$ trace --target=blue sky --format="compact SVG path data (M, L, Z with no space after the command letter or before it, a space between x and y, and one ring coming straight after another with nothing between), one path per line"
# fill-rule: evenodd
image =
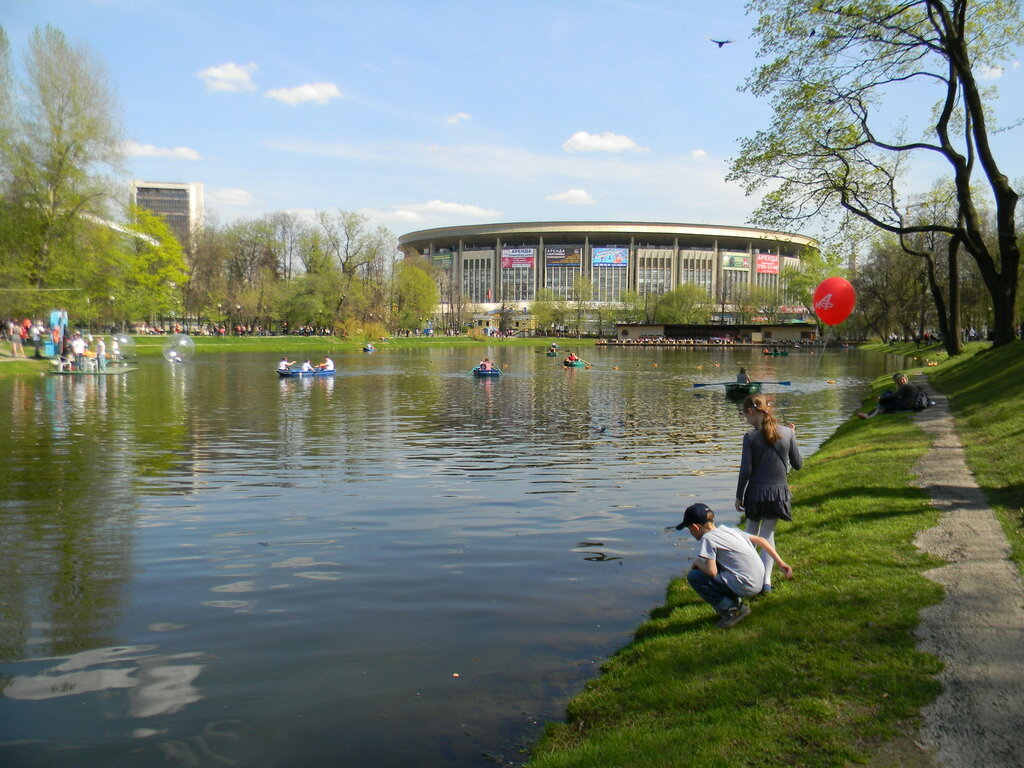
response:
M9 34L17 63L35 25L51 23L105 62L122 105L129 151L127 176L150 181L204 182L207 208L223 222L280 210L357 210L399 234L429 227L486 222L549 220L617 220L743 224L757 203L723 180L738 139L767 124L769 105L736 90L758 62L742 2L584 0L568 2L412 1L262 2L258 0L0 0L0 22ZM719 50L710 37L737 41Z

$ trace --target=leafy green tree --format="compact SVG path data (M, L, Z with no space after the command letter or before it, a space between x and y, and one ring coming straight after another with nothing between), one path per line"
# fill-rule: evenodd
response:
M713 309L710 299L705 289L695 284L684 283L662 296L658 306L655 321L661 324L689 324L708 323Z
M393 301L394 313L392 320L394 327L402 329L413 329L423 327L424 321L430 318L434 313L440 298L440 292L435 281L424 268L408 261L402 261L396 267Z
M999 162L990 139L993 128L992 101L979 82L981 68L997 67L1013 58L1023 32L1019 0L862 0L752 0L747 8L760 16L754 34L769 60L749 78L744 88L755 95L772 99L773 116L770 127L741 142L741 152L733 162L730 177L743 183L749 193L767 189L755 218L760 223L784 230L816 216L833 219L842 210L892 234L909 235L930 232L945 234L974 259L992 299L995 345L1012 342L1019 257L1015 212L1018 196ZM907 221L900 193L909 163L920 159L944 162L957 197L958 216L953 222ZM906 115L903 124L893 118L925 86L935 87L941 98L932 111ZM988 239L981 195L994 211L995 238Z
M535 299L529 307L529 312L533 317L538 334L542 335L551 331L554 326L564 326L568 312L565 300L554 290L547 288L539 288L536 293Z
M118 306L123 307L131 318L155 318L181 314L181 294L188 277L184 250L164 220L159 216L141 208L133 207L130 211L128 233L123 239L124 246L119 254L117 269L118 284L112 287L112 294Z
M593 285L591 280L583 276L577 276L573 281L570 293L570 301L574 323L574 329L578 336L581 331L582 326L590 302L593 296Z
M0 102L8 117L0 133L6 212L22 222L15 230L21 276L35 287L44 287L61 265L74 257L75 239L91 217L107 217L113 186L103 172L117 172L121 162L121 130L119 115L104 65L83 46L73 46L57 28L47 26L34 30L26 51L20 99L10 99L9 58L5 36L0 47L0 82Z

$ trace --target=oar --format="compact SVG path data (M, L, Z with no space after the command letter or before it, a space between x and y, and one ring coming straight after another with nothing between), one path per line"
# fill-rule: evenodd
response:
M716 386L720 385L733 384L738 382L731 381L729 382L718 382L700 383L696 383L692 386L695 388L710 386Z
M760 383L765 384L780 385L787 386L791 385L792 381L779 381L775 382L762 382Z

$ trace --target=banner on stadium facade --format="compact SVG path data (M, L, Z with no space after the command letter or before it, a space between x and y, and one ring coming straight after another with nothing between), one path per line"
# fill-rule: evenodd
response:
M531 269L534 267L536 255L536 249L531 247L526 248L503 248L501 252L501 265L502 269Z
M551 266L572 266L579 267L582 263L583 249L583 245L566 245L564 246L545 246L544 251L544 256L546 265Z
M759 274L779 274L780 257L776 254L756 252L756 272Z
M628 247L594 247L592 250L592 267L628 267Z
M722 254L722 270L749 271L750 265L750 256L747 254L735 254Z

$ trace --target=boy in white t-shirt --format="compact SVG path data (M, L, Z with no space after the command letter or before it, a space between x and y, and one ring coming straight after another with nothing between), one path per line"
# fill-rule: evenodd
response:
M700 543L697 555L687 575L688 582L698 594L718 612L720 618L715 627L728 629L748 616L752 610L741 599L761 593L764 582L764 566L755 547L759 547L771 557L788 579L793 579L793 569L782 560L767 539L732 528L715 526L714 512L704 503L695 503L685 510L682 522L676 526L677 530L688 529L691 535Z

